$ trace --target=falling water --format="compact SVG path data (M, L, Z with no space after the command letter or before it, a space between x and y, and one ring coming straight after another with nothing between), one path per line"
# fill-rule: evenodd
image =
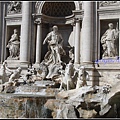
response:
M60 102L59 107L56 112L57 112L56 117L57 118L61 118L61 110L62 102L61 104Z
M33 95L34 96L30 95L24 95L8 94L1 94L0 97L0 118L52 118L51 113L51 111L47 109L44 105L48 99L53 99L53 97L41 96L35 95L37 96Z

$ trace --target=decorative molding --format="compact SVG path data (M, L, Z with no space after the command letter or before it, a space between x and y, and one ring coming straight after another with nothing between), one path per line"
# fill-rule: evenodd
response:
M120 13L120 7L116 7L118 8L111 8L107 9L109 8L105 9L106 8L102 9L98 9L99 16L100 15L114 15L112 16L117 15L119 15Z

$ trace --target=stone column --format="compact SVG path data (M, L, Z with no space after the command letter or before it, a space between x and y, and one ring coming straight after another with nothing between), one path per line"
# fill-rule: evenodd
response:
M30 37L29 32L30 28L29 30L30 26L30 14L31 16L30 11L30 6L31 2L27 1L23 1L22 4L22 20L21 29L21 33L20 48L20 62L23 63L28 63L29 61L28 62L29 56L29 37L30 39L29 35Z
M75 18L75 38L74 36L75 40L74 42L75 44L75 51L74 49L75 58L74 62L75 64L79 64L80 62L80 19L79 18Z
M41 50L42 36L42 27L41 18L39 18L34 22L37 23L37 32L36 45L36 60L35 64L39 64L41 60Z
M85 2L87 1L82 2L84 3L84 16L82 26L82 48L83 46L82 51L82 62L85 63L90 63L92 62L93 48L93 2L89 1Z
M2 2L0 2L0 48L2 48L2 19L3 21L2 16ZM1 50L3 49L0 49L0 62L1 60Z
M119 58L120 56L120 32L119 35L119 53L118 51L119 54ZM119 19L119 23L118 26L119 24L118 29L120 29L120 17Z
M7 13L7 2L1 2L1 8L0 6L1 12L2 12L0 17L1 23L1 29L0 27L1 31L1 37L0 35L1 39L1 64L6 58L6 39L5 41L6 37L5 35L6 31L6 20L4 19Z

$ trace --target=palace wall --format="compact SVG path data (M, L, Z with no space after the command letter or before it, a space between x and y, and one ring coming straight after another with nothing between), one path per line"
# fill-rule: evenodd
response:
M47 44L43 45L43 41L48 33L51 31L53 26L57 24L59 31L62 35L64 40L63 47L66 52L66 56L63 56L63 60L67 63L69 62L68 55L69 57L69 51L73 46L74 50L74 62L75 66L84 65L86 69L90 75L90 81L87 83L93 85L96 84L101 84L105 82L112 81L109 83L114 84L114 79L118 80L117 76L119 73L119 61L117 64L113 63L108 63L104 64L99 62L96 65L95 61L103 59L103 47L101 43L101 38L104 33L108 28L108 23L113 23L115 29L118 24L118 30L120 27L120 1L104 1L96 2L98 1L93 2L89 1L88 2L78 1L68 2L68 3L46 2L42 1L38 2L28 2L22 1L17 3L7 2L0 2L0 61L1 65L6 59L9 67L13 69L19 67L19 66L26 70L28 66L33 65L37 68L44 58L45 55L48 50ZM18 48L19 53L16 53L17 55L13 57L10 57L10 49L6 48L15 28L18 32L18 41L21 43L17 43L20 47ZM119 33L116 45L117 54L113 57L115 61L120 55L120 35ZM18 7L14 7L15 4Z

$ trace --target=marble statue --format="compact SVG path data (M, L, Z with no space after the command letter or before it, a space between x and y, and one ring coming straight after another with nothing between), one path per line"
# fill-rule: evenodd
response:
M47 65L46 65L44 60L40 63L39 67L38 72L37 70L39 77L40 75L41 79L45 79L45 78L48 73L48 69Z
M115 30L113 27L113 23L110 23L108 24L109 28L110 29L106 30L106 31L101 38L101 42L103 49L103 53L102 57L113 57L117 56L117 52L116 41L118 37L118 28L117 26Z
M52 31L49 33L48 34L44 40L43 43L44 45L47 41L48 45L48 50L50 50L46 53L45 58L46 64L50 65L49 64L51 63L54 64L63 62L61 60L61 54L65 54L65 52L62 46L63 40L62 36L58 31L58 27L57 26L53 26L53 31Z
M77 89L88 84L87 83L86 81L88 78L89 77L87 73L86 75L85 68L84 66L81 66L79 70L78 75L77 81L76 88Z
M11 82L15 80L15 79L19 79L20 77L21 71L22 71L21 67L18 67L13 73L10 77L9 80L9 82Z
M37 72L36 67L35 69L32 65L32 68L28 68L28 70L25 76L26 76L27 79L24 81L27 83L34 83L36 81L37 77Z
M69 51L69 57L72 62L74 61L74 49L72 47Z
M8 62L4 61L0 69L0 76L2 80L2 83L6 82L7 80L8 82L9 77L13 72L13 70L11 70L7 67L7 63Z
M59 90L61 90L63 88L66 90L75 89L76 84L75 86L75 80L73 78L74 68L72 67L74 67L72 62L71 64L71 60L66 66L65 70L62 70L61 72L62 78L61 76L61 81Z
M17 33L17 29L14 29L14 33L11 37L11 38L8 43L7 48L9 48L9 50L10 56L7 58L12 59L18 59L19 58L19 54L20 50L18 49L20 49L20 45L19 38Z

